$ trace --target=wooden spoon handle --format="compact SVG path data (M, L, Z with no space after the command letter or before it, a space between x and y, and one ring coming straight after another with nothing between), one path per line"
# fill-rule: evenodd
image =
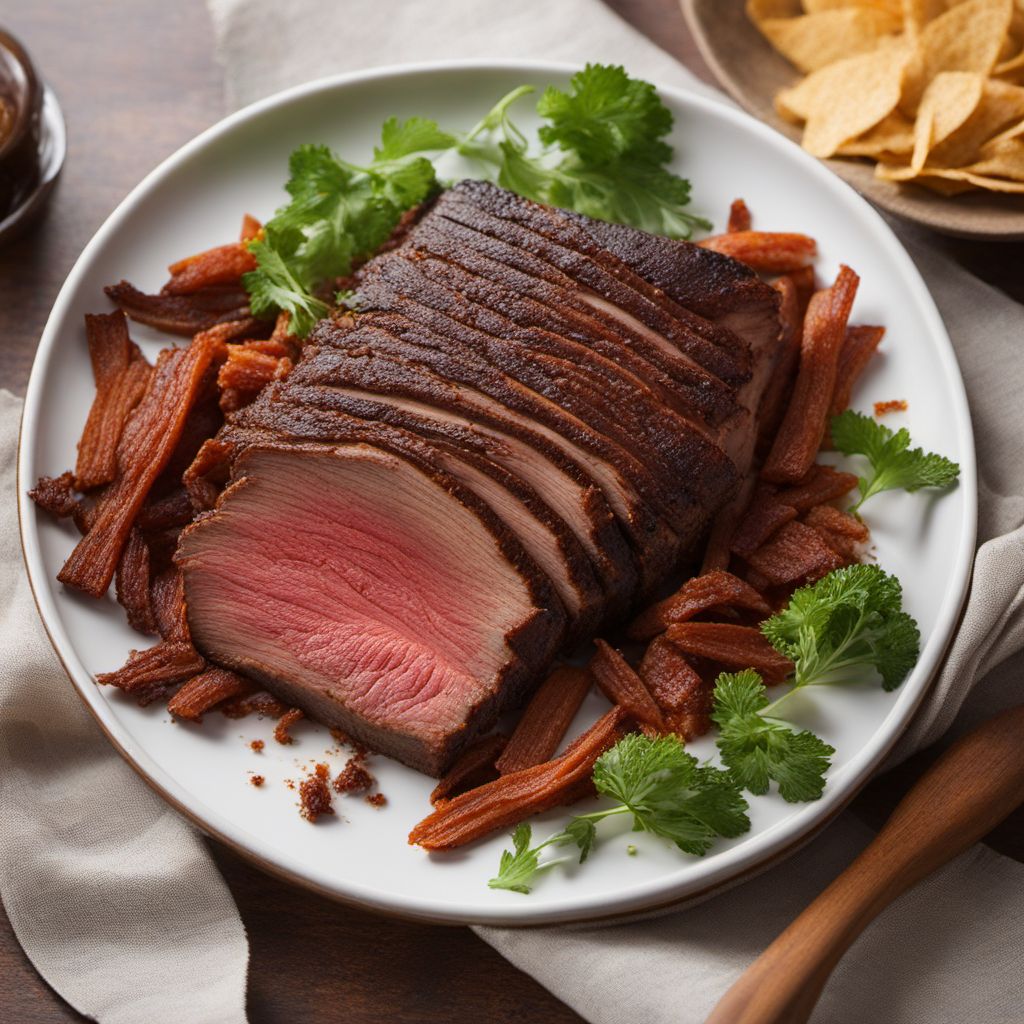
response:
M835 965L864 928L894 899L980 839L1024 801L1024 705L991 718L953 745L918 781L896 808L883 829L851 865L778 937L723 996L706 1024L800 1024L807 1021Z

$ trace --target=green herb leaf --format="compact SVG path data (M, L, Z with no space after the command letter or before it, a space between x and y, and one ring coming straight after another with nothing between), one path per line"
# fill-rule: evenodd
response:
M374 163L378 165L412 155L432 151L443 151L458 145L457 137L441 129L436 121L420 117L412 117L404 121L392 116L383 123L381 135L381 145L374 149Z
M388 119L382 126L381 140L368 167L348 163L323 145L304 145L291 154L288 190L292 200L267 223L265 240L252 244L259 268L244 279L260 314L286 309L293 313L292 328L302 337L327 310L318 294L329 294L332 279L348 275L354 264L378 250L405 211L424 201L439 187L433 160L453 149L474 161L479 175L529 198L673 237L688 237L695 225L710 226L684 209L690 198L689 183L666 169L673 150L664 138L672 128L672 115L649 83L630 78L621 67L590 65L573 77L568 90L546 89L537 110L547 122L539 132L541 146L532 153L527 138L511 119L511 107L534 89L524 85L503 96L467 136L455 135L428 118Z
M781 720L762 716L763 710L769 706L766 689L759 675L753 669L734 674L722 673L716 681L712 719L721 729L717 742L723 761L741 786L758 795L767 793L770 779L778 782L780 795L789 802L812 801L821 797L825 783L825 775L835 750L810 731L797 731Z
M573 152L584 162L595 165L627 157L656 165L665 164L672 156L671 148L662 139L672 130L673 116L650 83L629 77L622 66L589 65L572 77L568 93L548 86L537 105L537 112L549 122L539 130L540 140L547 145L556 145L566 152Z
M678 738L671 735L651 739L639 734L630 734L599 758L595 765L593 780L598 793L618 800L633 816L635 830L655 833L669 839L686 852L703 856L716 836L733 837L750 829L746 803L732 778L720 769L699 765L696 759L687 753Z
M538 852L529 846L532 834L531 826L526 822L518 824L512 835L514 851L504 850L501 856L498 875L488 881L489 888L506 889L526 894L531 891L528 883L539 868Z
M583 863L587 858L592 850L596 839L596 822L591 818L582 816L571 819L564 830L564 834L578 846L581 852L579 862Z
M295 279L281 255L266 241L255 241L249 247L257 262L257 269L243 275L243 283L250 295L250 305L255 316L269 316L280 310L288 310L291 314L290 329L301 336L308 334L315 322L328 314L329 306L307 292L301 283Z
M957 480L960 466L939 454L925 452L920 448L910 449L910 435L904 427L895 432L866 415L848 410L831 419L831 435L836 448L847 455L864 455L871 465L871 475L859 478L860 499L853 508L854 512L871 496L882 491L901 488L912 492L924 487L949 487Z
M580 863L585 862L597 839L597 822L609 816L626 813L633 815L634 830L651 832L669 839L686 852L703 856L716 836L729 837L738 836L750 828L746 802L730 773L700 763L686 753L680 740L673 735L652 739L631 733L596 760L593 777L597 791L618 801L616 805L572 818L565 828L531 849L529 825L520 824L513 834L514 851L503 851L497 876L489 881L489 886L526 893L534 875L557 861L540 862L539 853L547 846L577 845L581 852Z
M795 662L795 687L842 682L857 677L856 669L870 667L877 670L887 691L896 688L915 664L919 655L920 637L917 624L902 608L902 591L898 580L874 565L854 565L834 571L816 583L796 590L785 609L762 624L762 631L772 645Z

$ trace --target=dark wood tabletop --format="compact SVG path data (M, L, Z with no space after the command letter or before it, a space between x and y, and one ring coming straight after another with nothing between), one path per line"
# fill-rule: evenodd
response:
M47 214L26 236L0 250L0 386L23 394L40 332L60 285L86 242L124 195L153 167L225 113L209 22L202 0L121 0L48 0L9 7L3 27L20 37L59 96L68 123L69 153L63 177ZM253 1024L325 1024L329 1022L463 1022L558 1024L581 1019L467 930L406 923L347 908L263 874L223 847L211 842L211 850L238 903L251 943L249 1011ZM25 1024L84 1021L39 979L18 946L5 916L0 912L0 1019ZM610 0L611 7L710 82L673 0ZM991 245L934 238L932 242L984 279L1024 301L1024 245ZM934 756L926 752L873 783L855 802L854 811L876 824ZM1024 862L1024 813L1018 813L987 840L997 849Z

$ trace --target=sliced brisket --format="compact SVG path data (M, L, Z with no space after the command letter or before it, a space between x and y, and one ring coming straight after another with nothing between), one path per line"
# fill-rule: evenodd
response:
M346 733L425 772L439 775L468 735L491 724L506 701L521 696L550 661L564 639L565 617L547 581L489 509L451 478L415 461L368 445L337 444L328 446L250 448L236 463L236 481L223 495L216 512L185 530L177 556L185 577L189 617L195 645L217 662L264 682L272 691Z
M538 683L561 646L622 615L694 552L704 530L747 469L762 389L774 366L778 325L776 293L738 264L707 250L605 225L534 204L490 185L465 181L443 195L357 275L360 311L320 322L288 379L269 384L252 404L230 416L215 444L230 462L229 484L214 508L183 532L179 553L194 645L212 662L253 676L288 703L425 772L441 774L465 743ZM223 470L203 472L202 506Z

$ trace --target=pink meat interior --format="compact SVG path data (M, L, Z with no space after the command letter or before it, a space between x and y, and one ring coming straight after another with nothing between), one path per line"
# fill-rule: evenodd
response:
M505 638L534 611L525 583L479 520L427 475L403 460L365 446L342 446L332 451L253 451L247 457L242 480L225 495L216 515L193 528L178 554L186 575L190 619L200 648L228 664L260 672L262 666L272 667L273 675L316 690L362 718L426 738L464 724L468 712L500 683L499 675L513 658Z

